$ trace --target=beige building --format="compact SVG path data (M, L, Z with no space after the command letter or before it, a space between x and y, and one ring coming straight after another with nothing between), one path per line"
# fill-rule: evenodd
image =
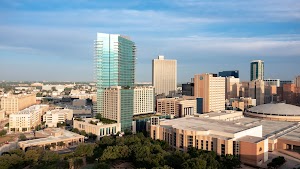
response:
M47 127L57 127L57 123L60 123L65 122L63 123L71 122L71 121L73 117L73 110L69 109L55 109L47 112L43 116L43 121Z
M104 91L103 97L102 102L103 100L103 108L102 117L120 122L121 104L121 86L116 86L114 87L106 88Z
M49 105L34 105L30 107L16 113L10 114L9 117L9 132L27 132L29 131L40 124L41 124L41 118L44 113L49 110Z
M135 87L134 90L134 111L133 115L147 114L155 112L154 111L154 88L151 86L145 86L141 87Z
M230 104L233 108L238 108L242 110L244 110L250 107L252 107L256 106L256 99L249 98L245 98L241 97L242 98L233 98L229 100Z
M207 73L203 74L199 74L194 76L194 94L195 98L203 98L203 111L204 113L223 110L225 109L225 78L223 77L217 77L212 74Z
M79 130L83 130L87 133L92 133L98 136L98 138L113 134L115 134L121 131L121 125L120 123L106 124L103 123L97 119L91 118L87 118L83 119L74 119L73 122L73 127L79 129Z
M295 85L295 87L300 87L300 75L299 75L297 76L296 76L294 81Z
M0 121L4 119L5 119L6 114L4 109L0 109Z
M52 150L65 149L63 148L73 147L79 145L80 143L84 143L84 136L63 129L57 128L47 128L47 129L36 131L36 137L38 137L38 139L23 141L18 142L19 147L23 150L26 151L28 148L33 147L42 147L44 148L48 147Z
M254 80L250 82L249 83L249 97L254 98L252 99L256 99L256 104L259 105L264 104L265 92L265 88L264 81L262 80Z
M162 99L157 99L157 113L162 114L168 114L173 115L176 117L182 117L189 116L193 115L197 113L197 107L196 100L194 99L175 98L164 98Z
M258 166L260 165L268 160L268 139L263 138L262 125L249 126L242 126L231 122L193 117L189 117L160 121L158 117L153 117L148 124L148 130L152 139L156 139L163 140L173 147L179 150L187 151L188 147L196 147L194 148L210 151L215 151L219 155L231 154L234 155L239 155L242 162L253 165Z
M154 86L155 90L155 94L157 95L161 94L165 94L166 96L171 95L176 93L177 87L177 61L175 60L166 60L165 61L164 56L160 55L159 54L158 59L154 59L152 62L152 85Z
M27 94L11 95L5 96L1 98L1 108L5 110L7 115L8 114L15 113L24 109L35 104L36 102L36 94L35 93L31 94Z
M232 77L234 76L230 76L225 78L225 99L236 98L240 97L239 96L240 83L240 79L238 78Z

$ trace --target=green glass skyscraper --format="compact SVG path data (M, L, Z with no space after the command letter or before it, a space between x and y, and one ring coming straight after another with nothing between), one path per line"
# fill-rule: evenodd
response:
M260 60L255 60L251 62L250 67L250 81L259 79L260 80L264 80L264 61Z
M133 90L135 78L135 58L136 60L135 51L135 43L127 37L117 34L113 34L97 33L97 40L95 40L95 62L96 70L97 92L97 104L96 109L97 113L103 114L105 107L104 100L108 96L104 95L106 89L115 86L121 86L120 99L120 117L118 118L121 123L121 130L131 129L132 120L133 112Z

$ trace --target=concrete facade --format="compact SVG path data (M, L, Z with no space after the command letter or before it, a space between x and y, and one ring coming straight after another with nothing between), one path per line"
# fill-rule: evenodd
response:
M175 98L165 98L163 99L157 99L157 113L162 114L168 114L173 115L176 117L182 117L189 116L193 115L197 113L197 107L196 100L194 99Z
M62 122L66 123L71 121L73 117L73 110L69 109L55 109L47 112L43 116L43 121L47 127L57 127L57 123L61 123Z
M240 97L239 96L240 83L240 79L238 78L232 77L234 76L230 76L225 78L225 99L236 98Z
M154 86L155 90L155 95L164 94L167 96L175 94L177 89L177 61L175 60L166 60L165 61L164 56L160 55L159 54L158 59L154 59L152 62L152 85Z
M144 114L153 113L154 111L154 88L151 86L144 86L142 87L135 87L134 90L134 111L133 115L137 115Z
M256 99L256 104L259 105L264 104L265 94L265 88L264 81L262 80L254 80L249 83L249 97L250 97L254 99Z

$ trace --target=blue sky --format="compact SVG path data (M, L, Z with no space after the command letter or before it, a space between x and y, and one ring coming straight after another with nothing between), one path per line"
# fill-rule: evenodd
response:
M188 82L196 73L215 72L226 70L240 70L241 80L249 80L249 72L251 60L261 59L265 61L265 78L279 78L283 80L290 80L300 73L300 4L298 0L253 0L249 1L233 0L218 0L214 1L208 0L154 0L150 1L140 0L116 0L112 1L96 0L0 0L0 80L29 80L36 81L40 80L57 81L92 81L94 69L93 60L93 45L97 32L122 34L129 36L136 42L137 50L136 81L151 81L151 60L162 54L168 59L176 59L178 63L178 82Z

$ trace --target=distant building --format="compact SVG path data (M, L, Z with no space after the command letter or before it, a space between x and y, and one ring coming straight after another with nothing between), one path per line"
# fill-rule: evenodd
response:
M11 95L10 95L2 97L0 102L1 104L1 108L5 110L6 112L6 114L10 114L15 113L31 106L35 104L36 102L36 94L35 93L31 94L27 94Z
M223 77L216 77L212 74L204 73L206 74L199 74L194 76L194 94L195 98L202 98L203 104L202 102L203 108L202 114L203 113L205 113L213 111L225 110L225 78ZM197 99L197 104L201 100ZM198 112L196 113L200 113L202 112Z
M234 76L228 76L230 77L225 77L225 99L236 98L240 97L239 96L240 83L240 79L238 78L232 77Z
M41 118L44 113L49 110L49 105L35 105L21 111L9 115L9 131L12 132L26 132L30 131L40 124L41 124Z
M182 84L182 95L189 96L194 96L194 83L191 83L189 82L185 84Z
M250 81L257 80L264 80L264 61L260 60L255 60L251 62L250 71Z
M234 70L230 71L225 71L219 72L219 76L223 77L227 77L232 76L236 78L239 78L239 70Z
M239 96L242 97L249 97L249 82L241 82L240 85L239 92Z
M134 90L134 111L133 115L147 114L155 112L154 111L154 106L155 102L154 93L154 88L151 86L143 86L141 87L135 87Z
M232 98L229 100L230 104L233 108L234 109L239 109L244 110L248 108L256 106L256 99L249 98L245 98L241 97L242 98Z
M296 87L300 87L300 75L298 75L297 77L296 75L294 82L296 86Z
M256 99L256 104L259 105L264 104L265 92L265 88L264 81L262 80L254 80L249 83L249 96L254 99Z
M177 87L177 61L175 60L166 60L165 61L164 56L160 55L159 54L158 59L154 59L152 62L152 85L154 86L156 95L163 94L167 96L171 96L176 93Z
M87 133L92 133L96 135L97 135L98 139L101 137L102 137L115 134L121 131L121 124L119 123L106 124L97 119L91 118L85 118L80 120L74 119L73 123L73 127L79 129L79 130L83 130Z
M86 106L87 101L85 100L87 99L74 99L72 103L73 106Z
M267 85L271 86L272 85L273 86L280 87L280 79L264 79L265 85Z
M197 107L196 101L194 98L190 99L180 98L165 98L163 99L157 99L157 113L161 114L165 114L172 115L176 117L180 117L191 116L197 113Z
M292 84L294 82L291 80L280 80L280 87L283 87L284 84Z
M47 112L43 116L43 121L47 127L57 127L57 123L70 123L73 118L73 110L69 109L55 109Z

